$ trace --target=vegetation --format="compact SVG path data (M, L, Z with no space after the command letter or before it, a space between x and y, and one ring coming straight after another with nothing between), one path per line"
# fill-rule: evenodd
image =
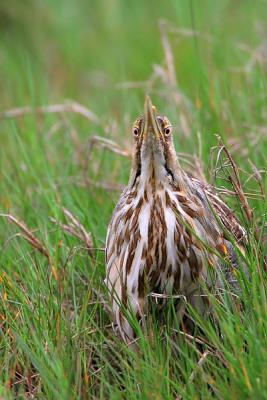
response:
M1 73L0 154L0 296L0 394L1 398L76 399L98 398L124 399L267 399L267 310L264 231L266 224L266 201L264 193L267 146L266 109L267 78L266 31L267 1L189 0L158 2L125 1L120 0L91 2L14 0L0 4ZM205 176L226 192L225 188L235 194L226 197L228 204L236 210L248 232L248 246L244 256L250 272L250 282L240 275L242 310L237 310L232 301L213 301L219 322L220 336L210 322L198 319L203 334L195 339L179 332L179 327L168 323L160 325L152 318L144 335L140 331L139 350L136 354L118 339L112 329L104 284L105 268L103 251L107 226L121 186L127 182L130 165L131 122L141 113L145 93L150 93L159 110L171 119L176 133L176 148L185 167ZM236 188L224 180L235 173L222 156L218 135L222 138L239 169L241 185L248 202L247 208L242 197L235 195ZM99 145L95 135L112 141Z

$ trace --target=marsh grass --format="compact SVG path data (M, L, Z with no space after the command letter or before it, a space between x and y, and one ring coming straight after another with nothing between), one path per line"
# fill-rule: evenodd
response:
M124 399L260 399L267 398L267 313L265 256L266 252L266 201L264 190L266 183L266 45L264 41L267 8L265 1L220 1L155 3L114 1L108 6L102 1L96 3L49 1L46 5L28 0L26 8L15 0L13 7L3 3L0 7L1 34L1 106L0 135L1 139L0 206L0 235L1 239L0 272L0 396L6 399L20 398L75 399L99 398ZM242 274L238 277L242 289L239 296L242 307L238 308L227 293L220 299L210 294L217 322L202 319L191 310L198 326L195 338L181 331L175 317L173 301L168 302L162 324L153 312L143 334L137 322L133 320L138 334L138 353L120 341L113 330L106 303L107 295L103 282L105 271L103 251L107 225L121 188L127 182L130 165L129 157L131 123L141 111L145 92L151 93L154 104L174 123L176 148L184 167L204 175L224 192L232 191L235 195L226 196L227 202L237 213L247 231L248 242L245 254L240 256L248 266L250 281ZM242 188L253 214L249 221L242 202L229 181L229 159L217 158L221 147L216 135L220 135L236 163ZM92 235L91 254L76 224L76 236L65 228L72 223L64 208ZM90 138L100 136L117 143L119 154L104 146L90 148ZM28 234L6 215L10 215L26 226ZM51 113L51 104L62 107Z

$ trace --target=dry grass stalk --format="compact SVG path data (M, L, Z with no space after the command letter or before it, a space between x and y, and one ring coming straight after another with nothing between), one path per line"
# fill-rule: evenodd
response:
M158 66L154 66L154 74L161 76L164 83L168 85L175 103L179 107L180 113L180 124L185 136L190 136L191 131L189 125L189 119L186 106L185 105L185 99L181 92L178 89L178 85L175 65L174 58L168 35L169 28L168 27L168 22L164 20L159 20L159 27L162 45L164 51L165 65L164 67Z
M11 222L18 226L20 229L22 233L21 235L24 239L30 243L32 247L33 247L42 254L46 256L48 258L49 262L51 262L51 258L47 249L40 241L32 232L27 226L25 223L19 220L12 215L10 214L0 214L1 217L5 217L6 218Z
M80 241L84 243L90 257L93 258L95 257L95 253L94 248L92 236L90 232L86 231L86 230L83 225L79 222L77 218L74 217L72 213L65 208L63 208L63 212L67 221L67 225L60 222L53 218L51 218L51 221L59 226L62 230L71 235L79 239Z
M97 146L103 149L107 149L115 153L116 154L129 158L131 157L131 152L128 150L121 148L116 142L106 138L105 137L93 136L90 140L89 145L89 149L88 151L89 155L90 155L94 147Z
M212 349L212 347L211 347L205 342L199 338L191 335L183 331L178 331L177 329L173 328L173 332L178 333L183 336L184 336L186 340L190 341L190 343L194 343L194 342L201 345L204 345L210 348L211 351Z
M6 218L20 228L21 232L20 234L13 235L16 237L22 237L36 250L47 258L53 275L57 282L59 283L59 278L57 270L54 265L52 258L44 244L35 236L27 225L23 222L17 219L17 218L10 214L0 214L0 217L4 217Z
M111 140L104 137L94 136L89 139L89 145L82 143L76 130L72 125L68 119L63 116L63 125L69 130L70 136L76 151L76 159L79 166L81 167L82 171L83 178L75 177L69 177L70 181L79 186L85 187L92 186L103 189L109 191L122 191L124 188L124 186L116 183L93 181L88 177L88 166L91 158L91 154L95 146L99 147L102 149L107 149L119 155L126 157L131 157L131 152L125 149L121 148L119 144Z
M186 302L187 302L186 296L182 295L170 295L162 293L158 293L152 292L148 294L147 297L151 297L157 299L181 299Z
M267 48L266 41L263 41L261 44L255 47L251 47L245 43L237 43L237 47L241 50L247 53L250 57L248 61L245 65L244 67L234 69L238 72L243 72L247 74L250 74L253 69L258 64L265 70L266 70L267 62Z
M214 170L213 175L216 178L217 173L219 170L225 172L227 167L231 167L232 173L227 175L227 179L231 184L233 188L235 194L238 198L240 202L246 216L249 222L252 223L253 221L253 212L249 205L247 199L247 195L244 191L242 185L239 173L239 170L226 146L223 142L220 136L217 135L219 142L219 149L217 155L216 162ZM226 159L219 168L217 166L221 157L222 153L225 153ZM227 190L228 194L233 194L228 191ZM254 195L250 193L249 195Z
M180 335L184 336L186 341L190 344L194 344L194 343L198 344L207 348L209 352L219 359L225 367L228 367L227 361L225 359L222 353L213 345L209 343L206 339L202 337L201 340L199 337L193 336L183 331L179 331L175 329L173 329L173 332L179 333Z
M211 43L214 42L214 39L209 35L205 33L198 31L186 28L179 28L170 26L168 29L169 32L173 34L181 36L187 38L198 37L202 38Z
M123 82L120 82L115 85L116 88L121 89L137 89L141 88L142 89L147 88L148 81L127 81Z
M102 149L106 149L116 154L127 158L131 158L131 152L127 150L122 148L115 142L111 140L104 137L94 136L90 139L89 144L88 151L85 164L84 162L83 175L84 181L87 186L93 185L93 186L102 188L109 191L121 191L123 185L114 184L106 182L92 182L88 176L88 167L90 163L93 150L96 146Z
M96 124L99 124L99 119L94 113L84 106L76 102L67 102L64 104L55 104L44 106L31 107L29 106L18 108L14 108L4 111L0 112L0 119L11 118L17 118L21 117L25 115L34 114L59 113L73 113L78 114L82 116L88 120Z
M260 239L263 248L265 239L263 234L261 232L263 228L257 227L254 217L253 212L248 202L247 198L260 198L267 199L263 187L261 174L266 172L266 170L258 170L255 165L250 162L253 172L248 178L245 183L247 183L251 178L255 179L259 186L259 192L246 193L243 189L238 169L232 157L227 148L220 137L218 137L219 141L219 149L216 162L216 167L218 163L221 156L222 152L224 152L226 156L226 162L222 163L221 170L225 172L226 168L231 167L232 173L227 176L228 181L232 184L233 189L234 193L239 200L243 210L253 230L253 235L257 243ZM258 259L259 254L265 253L261 245L261 251L258 247L255 249L255 255ZM264 268L267 272L267 262L263 256L264 260Z
M210 351L206 350L201 356L196 365L196 367L191 374L189 378L187 383L190 384L192 383L197 373L200 369L204 363L207 357L211 354L213 354Z
M159 90L158 93L162 97L173 100L178 109L181 129L185 136L187 137L191 135L190 122L190 114L188 111L188 107L192 104L189 100L179 89L176 72L174 57L169 39L168 33L172 32L172 28L169 27L169 22L164 20L159 20L159 28L162 45L164 53L164 65L154 65L152 75L145 81L125 82L121 82L116 86L121 89L138 88L144 88L145 93L150 93L155 88L157 81L161 81L166 90Z
M163 20L160 20L159 24L160 34L165 56L165 65L167 73L169 84L173 89L177 89L177 84L176 71L174 61L174 59L171 47L167 34L167 22ZM177 100L179 103L182 101L181 96L180 97L178 92L177 95Z
M215 190L219 193L222 193L223 195L232 196L236 196L236 192L228 189L224 187L215 187L214 185ZM244 195L248 198L254 199L265 198L265 194L249 192L244 192Z
M233 174L234 175L229 175L229 180L231 183L241 203L243 209L249 221L252 222L253 220L253 212L249 205L246 197L243 190L240 178L238 169L232 157L227 148L223 143L221 138L219 138L219 141L221 148L224 152L232 168Z
M261 174L264 173L266 173L267 171L263 169L259 170L252 162L251 160L248 160L252 168L253 174L250 175L250 176L245 183L249 181L252 178L254 178L257 182L259 186L261 194L264 199L266 199L266 197L262 182L262 178Z

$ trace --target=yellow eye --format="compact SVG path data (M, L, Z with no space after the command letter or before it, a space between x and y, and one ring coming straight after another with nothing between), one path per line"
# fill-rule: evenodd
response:
M164 133L165 136L169 136L171 134L172 130L172 126L170 125L167 126L163 129Z

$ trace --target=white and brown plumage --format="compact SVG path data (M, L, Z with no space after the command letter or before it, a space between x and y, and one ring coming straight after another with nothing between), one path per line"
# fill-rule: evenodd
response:
M136 121L133 127L134 145L132 168L128 185L124 191L115 209L108 229L106 245L106 282L111 298L114 318L123 339L130 343L134 338L133 330L123 311L129 308L140 320L147 311L147 297L150 292L165 294L182 294L199 312L204 312L205 308L203 297L197 295L203 282L210 286L209 264L216 268L220 263L217 255L206 249L211 248L223 255L228 253L230 257L235 257L232 246L226 239L221 224L233 234L237 241L241 241L245 233L230 209L213 193L212 188L185 173L179 163L173 143L171 124L167 118L157 115L148 95L145 100L144 115ZM228 272L231 280L233 276Z

